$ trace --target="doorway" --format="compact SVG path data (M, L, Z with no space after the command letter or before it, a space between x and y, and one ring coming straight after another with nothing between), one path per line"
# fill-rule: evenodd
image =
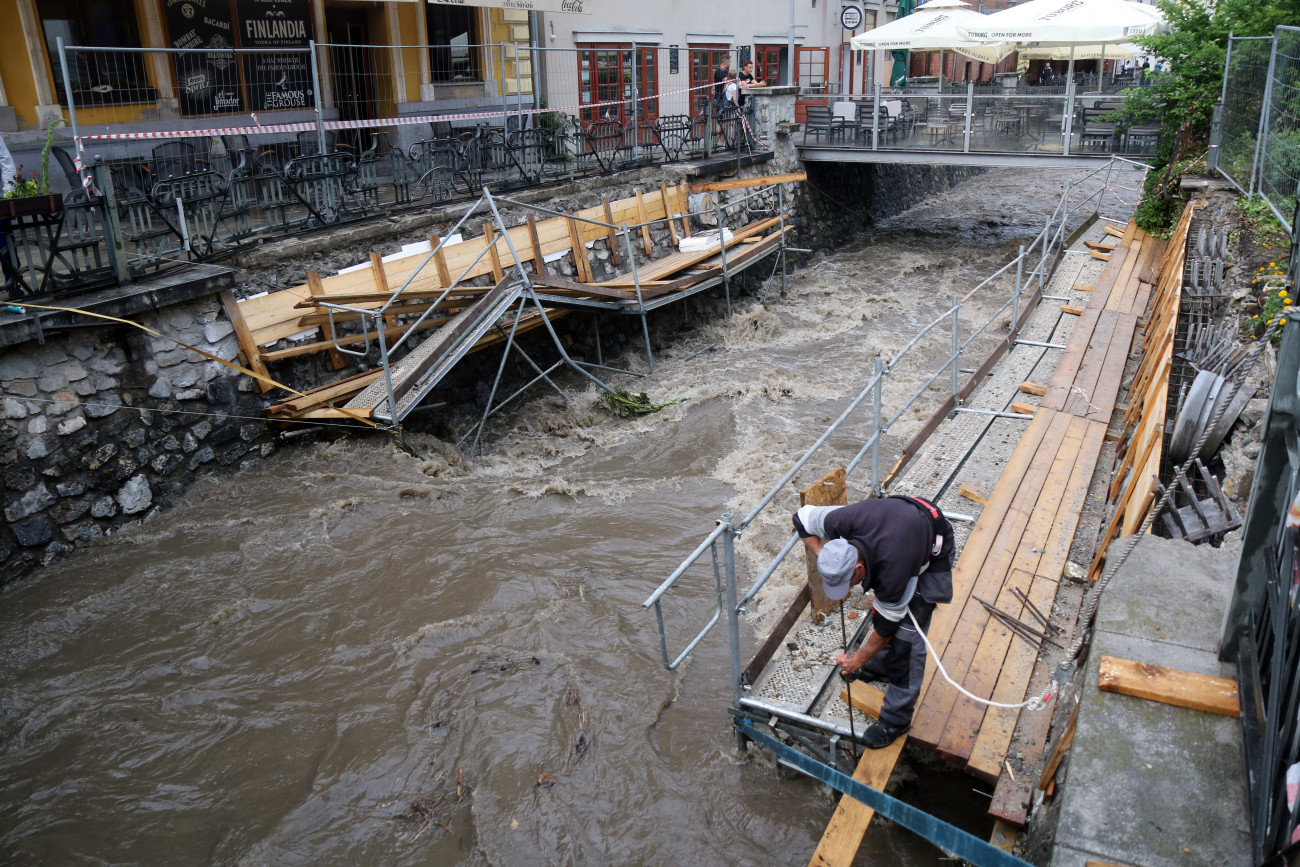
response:
M378 114L377 84L383 71L376 67L386 61L383 50L371 46L368 10L327 4L325 12L328 52L329 79L334 104L338 111L340 120L359 120L376 118ZM340 130L336 140L355 155L363 151L363 130Z

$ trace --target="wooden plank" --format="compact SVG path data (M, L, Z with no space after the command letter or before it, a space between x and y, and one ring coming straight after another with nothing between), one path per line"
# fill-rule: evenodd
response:
M1096 284L1075 284L1073 288L1074 291L1087 292L1093 292L1096 288Z
M1110 254L1099 252L1095 250L1092 250L1088 253L1091 257L1102 261L1109 262L1111 258Z
M296 395L266 408L270 415L292 414L320 403L351 395L363 389L382 374L382 370L374 370L355 375L307 393L303 396Z
M958 487L958 494L963 497L981 505L987 505L988 501L988 497L972 485L963 484Z
M328 350L331 361L331 367L335 370L339 370L346 366L346 360L334 344L335 333L327 312L325 320L319 324L324 340L330 344ZM319 298L325 295L319 272L314 269L307 272L307 284L313 297ZM316 311L320 312L321 308L317 306Z
M622 265L623 260L619 247L614 225L614 218L607 196L602 196L602 204L604 220L608 224L606 230L608 244L612 265Z
M848 505L845 467L841 467L836 469L800 492L800 506L809 505L819 506ZM835 610L842 602L827 599L822 588L822 581L816 567L816 557L805 548L805 559L814 615L819 620L820 616Z
M1141 255L1141 243L1135 240L1129 247L1119 274L1116 279L1115 288L1108 300L1107 309L1117 311L1128 312L1137 290L1137 283L1133 278L1134 270Z
M370 257L371 272L375 291L382 295L390 295L392 291L389 286L387 273L381 255L377 252L371 252ZM396 315L390 314L384 317L386 325L390 327L397 325Z
M642 236L643 248L645 255L649 256L653 255L653 246L648 225L649 219L645 207L643 194L640 188L634 190L637 206L637 222L640 223L640 231Z
M999 820L994 822L994 827L990 835L990 844L1009 853L1013 853L1018 836L1018 832L1016 828L1005 822Z
M1082 307L1071 305L1062 305L1060 309L1063 314L1074 315L1080 315L1084 312L1084 308Z
M1115 249L1116 245L1112 244L1106 244L1085 240L1084 245L1089 249L1107 253L1111 252Z
M270 351L264 350L260 351L260 358L267 362L279 361L325 350L329 344L315 342L288 347L286 349ZM365 334L355 334L336 339L340 347L365 343ZM394 326L385 326L385 338L397 338L411 327L407 323ZM439 327L446 323L446 318L429 319L417 326L417 332ZM374 340L373 333L370 340Z
M1013 402L1009 407L1009 412L1031 415L1035 413L1038 407L1032 404L1021 402Z
M259 348L240 310L240 306L230 290L222 290L219 296L228 318L233 326L243 359L251 370L264 376L271 376L259 354ZM255 380L256 386L260 392L270 391L274 386L262 380Z
M1073 330L1040 403L1041 407L1059 410L1063 410L1067 404L1077 375L1082 364L1098 320L1103 312L1104 303L1094 305L1091 301L1075 325Z
M593 282L594 278L592 274L590 262L587 253L586 247L581 238L577 222L569 217L568 222L571 244L570 248L573 258L576 276L579 282L588 283Z
M439 281L444 288L451 286L453 281L444 250L438 248L443 241L438 234L427 236L433 252L433 260Z
M685 237L691 237L692 233L690 225L689 209L689 201L687 193L688 187L687 183L684 181L675 187L676 209L681 215L682 232Z
M1063 573L1101 451L1107 424L1100 421L1087 421L1078 456L1060 501L1051 533L1046 542L1028 593L1030 599L1041 611L1050 612L1059 586L1059 577ZM991 707L986 713L968 760L968 769L977 775L991 777L998 775L1009 749L1018 719L1029 712ZM1017 640L1009 650L991 697L996 703L1015 704L1025 699L1038 655L1037 650ZM1037 728L1022 736L1021 743L1040 743L1045 740L1051 715L1051 707L1038 712ZM1068 639L1077 611L1072 611L1062 626L1062 637Z
M504 276L497 242L492 222L485 222L483 229L484 242L488 247L492 278L494 282L500 282Z
M1023 607L1007 590L1014 585L1027 592L1039 565L1047 540L1058 519L1058 513L1071 475L1077 462L1086 424L1081 418L1065 417L1066 428L1055 454L1040 454L1039 459L1051 462L1044 484L1022 491L1021 501L1026 501L1029 517L1022 535L997 561L986 560L985 571L998 573L999 585L993 594L984 597L1012 616L1020 618ZM986 614L986 622L962 684L967 690L982 698L991 698L1011 645L1022 640L1013 636L1010 629ZM987 707L963 696L956 700L938 746L941 754L965 760L970 756Z
M987 506L983 510L954 570L954 595L952 604L938 607L935 616L947 628L948 636L931 637L931 643L953 679L960 683L964 678L989 615L972 597L976 595L986 598L996 595L1003 581L995 566L1018 542L1028 521L1031 505L1020 492L1038 491L1050 467L1049 456L1054 455L1069 423L1067 416L1048 411L1036 414L1003 472ZM945 682L941 682L918 704L910 736L927 746L937 747L958 693ZM982 525L993 528L988 538L972 550L971 545ZM1035 460L1041 450L1043 457Z
M1021 383L1019 387L1019 392L1037 396L1044 396L1046 389L1045 387L1032 382L1027 381Z
M1088 337L1082 363L1069 385L1069 393L1062 410L1077 415L1089 415L1092 406L1097 406L1099 412L1105 410L1091 398L1096 388L1112 342L1122 343L1126 352L1131 336L1131 327L1128 335L1117 338L1116 332L1120 319L1120 314L1107 308L1100 315L1095 327Z
M534 215L530 213L527 217L527 226L532 258L536 275L544 275L546 272L542 247L539 237L537 225Z
M1236 718L1240 718L1240 703L1237 684L1234 680L1188 672L1156 665L1102 655L1099 669L1099 690L1140 698L1162 703Z
M661 183L660 188L661 199L664 203L667 217L666 221L674 248L676 248L680 241L677 230L675 220L671 218L672 212L668 205L669 197L666 184Z
M1069 749L1076 731L1079 712L1079 705L1077 701L1064 731L1058 738L1048 759L1038 786L1039 790L1045 790L1054 779L1057 770L1066 753Z
M1126 313L1116 317L1113 333L1093 390L1086 396L1076 392L1074 400L1067 404L1067 409L1075 414L1108 420L1115 409L1125 369L1129 360L1129 351L1136 328L1136 314Z
M809 863L810 867L846 867L852 863L857 854L867 827L874 813L874 809L845 794L840 800ZM878 750L864 750L853 775L854 780L882 791L890 777L907 738L901 737L888 746Z
M849 681L840 694L840 700L875 719L879 719L884 698L884 693L879 689L866 683Z
M806 181L808 175L804 172L798 172L738 179L694 185L690 188L691 193L713 192Z
M1124 234L1124 230L1114 226L1113 224L1106 223L1103 227L1105 233L1113 237L1122 238Z

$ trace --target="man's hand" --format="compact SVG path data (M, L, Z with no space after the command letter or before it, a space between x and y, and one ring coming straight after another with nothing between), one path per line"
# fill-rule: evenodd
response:
M846 677L856 671L864 665L867 659L859 659L860 652L851 654L846 651L835 656L832 661L840 666L840 674Z
M841 675L847 677L868 663L891 639L883 636L879 632L872 631L862 646L854 653L843 652L834 657L832 661L840 666Z

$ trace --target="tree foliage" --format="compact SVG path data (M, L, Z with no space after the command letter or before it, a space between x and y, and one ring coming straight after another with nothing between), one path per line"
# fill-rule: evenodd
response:
M1177 180L1176 167L1195 161L1207 151L1214 104L1221 94L1229 33L1235 36L1269 36L1277 25L1300 23L1300 0L1220 0L1208 3L1197 0L1156 0L1172 28L1172 32L1135 39L1150 54L1171 60L1172 72L1157 75L1153 86L1128 90L1126 94L1126 113L1136 121L1162 120L1167 128L1154 161L1155 171L1149 172L1144 206L1138 212L1139 223L1145 229L1158 231L1176 211L1169 190Z

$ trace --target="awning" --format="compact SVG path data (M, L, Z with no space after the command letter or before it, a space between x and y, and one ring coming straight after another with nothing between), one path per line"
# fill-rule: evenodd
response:
M592 14L596 0L427 0L434 5L468 6L551 13Z

